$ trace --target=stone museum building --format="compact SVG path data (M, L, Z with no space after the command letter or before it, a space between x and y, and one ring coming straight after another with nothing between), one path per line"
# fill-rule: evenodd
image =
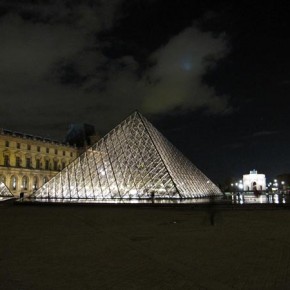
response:
M78 149L73 146L67 145L63 143L46 138L25 134L4 129L0 129L0 182L4 182L13 195L18 197L22 191L25 196L29 195L44 184L75 159L78 155Z

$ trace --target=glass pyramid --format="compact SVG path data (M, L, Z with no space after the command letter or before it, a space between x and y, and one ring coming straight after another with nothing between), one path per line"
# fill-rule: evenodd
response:
M0 182L0 198L7 197L14 197L12 193L9 190L4 183Z
M33 197L37 198L66 199L127 199L134 198L143 199L156 198L160 199L177 198L194 198L221 194L219 188L212 182L186 158L143 116L139 112L135 112L117 126L105 136L34 193Z

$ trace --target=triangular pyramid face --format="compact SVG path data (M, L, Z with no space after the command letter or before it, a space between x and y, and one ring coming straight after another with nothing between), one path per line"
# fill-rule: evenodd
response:
M119 198L191 198L212 195L221 193L219 189L194 166L169 142L140 113L135 112L111 131L37 191L33 196L37 198L67 199L96 199Z
M162 157L162 159L172 178L178 190L182 197L188 198L197 197L202 197L212 195L221 194L220 189L211 181L195 166L175 147L146 119L142 115L141 117L150 135L154 141L155 146Z
M9 190L4 183L0 182L0 198L5 197L5 198L8 197L14 197L13 195Z

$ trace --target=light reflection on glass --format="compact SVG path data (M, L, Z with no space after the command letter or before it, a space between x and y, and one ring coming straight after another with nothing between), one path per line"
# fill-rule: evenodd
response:
M257 197L253 194L241 194L237 195L233 194L232 193L231 198L218 197L210 198L190 198L186 199L172 198L165 199L161 198L121 198L117 197L107 198L30 198L23 201L33 202L56 203L68 203L99 204L149 204L159 204L178 205L203 204L205 205L214 203L216 205L229 205L234 204L246 206L248 204L289 204L290 202L290 195L273 197L275 195L262 195Z
M126 119L49 181L43 187L39 189L31 196L41 200L50 199L82 199L110 200L115 197L118 203L125 199L134 200L147 198L149 202L153 199L161 203L157 199L173 200L222 195L221 190L201 172L185 157L146 119L140 113L135 112Z
M13 197L13 195L9 190L4 183L0 183L0 197Z
M111 204L153 204L151 203L158 204L185 204L208 203L212 200L208 199L203 199L199 198L195 199L144 199L120 199L116 198L106 199L73 199L51 198L42 198L40 199L36 198L34 199L26 199L28 200L26 201L38 203L36 202L53 203L90 203Z

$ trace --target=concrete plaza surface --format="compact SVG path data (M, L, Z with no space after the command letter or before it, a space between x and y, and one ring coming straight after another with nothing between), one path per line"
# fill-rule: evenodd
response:
M116 206L105 207L83 206L16 206L8 202L0 204L0 289L167 289L290 289L290 209L235 210L231 209L197 209L193 207L177 208L120 207ZM211 225L210 216L214 212L214 225Z

